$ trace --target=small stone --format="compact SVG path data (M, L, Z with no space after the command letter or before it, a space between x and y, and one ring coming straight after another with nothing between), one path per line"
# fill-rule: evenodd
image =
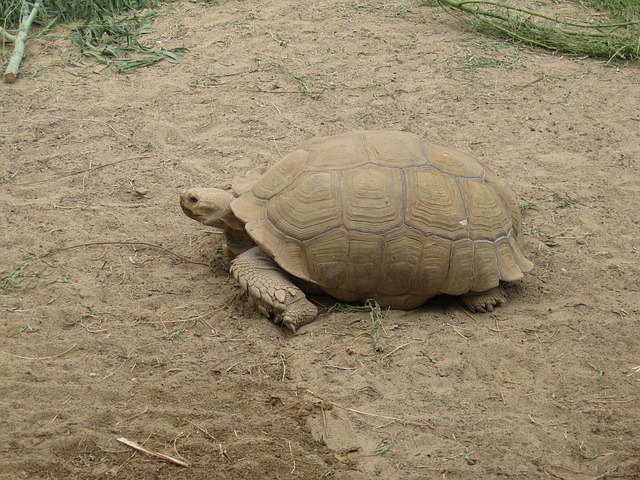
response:
M97 377L97 373L93 372L89 373L89 375L92 379L93 378Z
M134 191L135 193L140 196L144 196L148 194L151 191L147 188L143 187L138 187L134 189Z
M235 414L231 416L232 421L235 423L243 423L244 421L244 419L240 416Z

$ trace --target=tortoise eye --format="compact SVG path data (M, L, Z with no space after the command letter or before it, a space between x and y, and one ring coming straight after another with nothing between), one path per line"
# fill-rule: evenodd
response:
M198 198L195 196L193 195L189 197L189 201L193 204L194 204L198 202Z

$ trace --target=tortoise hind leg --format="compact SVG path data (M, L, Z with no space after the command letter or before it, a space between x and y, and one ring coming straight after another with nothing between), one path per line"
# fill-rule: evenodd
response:
M257 246L237 256L232 262L230 271L249 299L250 303L254 304L262 315L273 320L277 324L282 324L294 333L298 328L315 320L317 313L317 309L312 303L308 301L303 291L294 284L280 267Z
M493 311L495 307L502 305L506 302L507 298L506 292L502 286L499 286L483 292L470 292L461 296L461 300L471 311L476 312L484 313Z

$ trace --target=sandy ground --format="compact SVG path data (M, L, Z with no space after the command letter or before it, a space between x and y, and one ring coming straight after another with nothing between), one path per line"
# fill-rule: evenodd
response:
M639 267L640 175L638 171L640 116L640 72L638 65L560 56L482 37L439 10L408 1L304 2L243 0L212 6L184 2L170 5L154 25L150 40L168 48L189 48L181 64L162 63L124 76L73 65L78 52L63 39L31 41L18 83L0 86L0 288L0 479L262 479L266 478L403 479L571 479L640 478L638 442L640 428ZM233 178L255 166L272 164L305 139L355 129L404 129L473 153L510 184L524 206L525 252L537 268L509 290L510 302L491 315L467 314L456 298L439 298L414 311L387 311L381 323L365 311L324 310L318 320L292 335L263 318L246 304L220 258L221 235L183 216L178 204L178 191L194 184L228 188ZM185 468L135 451L116 440L122 436L189 464Z

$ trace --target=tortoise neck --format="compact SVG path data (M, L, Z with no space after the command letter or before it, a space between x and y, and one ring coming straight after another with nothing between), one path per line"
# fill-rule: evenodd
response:
M255 243L250 237L246 231L242 222L236 218L236 220L240 226L240 228L235 228L228 224L227 222L223 228L226 240L225 250L228 256L232 259L257 245Z

